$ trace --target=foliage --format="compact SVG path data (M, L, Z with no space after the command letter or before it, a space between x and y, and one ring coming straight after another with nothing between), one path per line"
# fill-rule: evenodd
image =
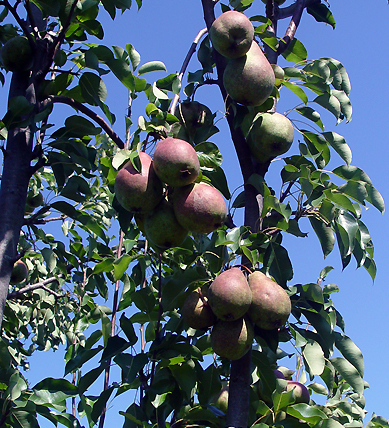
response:
M136 398L122 413L125 428L141 426L225 426L225 414L214 406L213 398L230 376L230 362L212 355L208 330L188 329L181 317L181 308L190 292L210 282L217 274L245 257L253 269L257 264L287 290L293 304L292 315L284 330L268 333L258 330L252 354L249 426L264 428L271 425L335 428L339 426L362 426L365 414L363 354L344 331L344 321L330 297L339 287L324 283L332 267L324 267L316 283L294 284L292 262L282 241L285 233L304 238L298 222L307 216L325 255L331 254L336 242L344 268L354 258L358 267L363 267L375 278L374 247L368 230L361 218L361 207L370 204L383 213L385 203L365 172L352 164L351 150L343 137L334 131L326 131L319 111L329 111L338 122L351 120L350 83L344 66L332 57L309 60L303 44L295 38L283 53L285 78L266 104L256 109L232 105L233 127L247 134L258 113L267 109L289 89L300 101L288 113L300 140L283 159L282 191L278 196L262 175L254 172L247 182L263 196L260 230L233 224L235 211L245 206L245 191L237 195L228 188L222 165L222 153L210 139L219 130L214 124L204 123L191 135L171 110L172 99L180 93L193 100L200 85L212 83L209 76L216 68L208 38L204 36L198 48L199 70L190 71L184 88L177 72L152 82L152 71L167 71L160 61L142 63L141 56L131 44L110 47L94 42L105 38L99 16L107 12L111 19L134 6L130 0L24 1L24 12L4 0L0 38L1 43L26 31L36 51L45 41L49 56L33 67L37 97L35 103L24 96L12 97L1 125L1 136L5 141L9 132L30 127L37 137L31 157L35 162L28 189L29 198L42 194L43 201L37 208L27 204L17 252L29 267L29 279L11 288L3 316L0 367L1 427L39 427L38 415L57 425L69 427L93 426L102 420L108 402L123 393ZM201 180L211 182L229 202L231 222L208 236L191 234L181 247L160 252L149 245L131 214L122 209L114 197L114 180L119 168L143 148L152 154L155 141L166 135L180 136L193 144L201 160ZM142 102L141 94L147 98L144 115L134 124L131 116L125 117L128 137L121 139L111 129L116 116L105 103L107 95L105 77L112 74L129 93L132 103ZM65 347L65 379L47 378L30 387L21 370L26 369L32 353ZM310 404L295 404L282 379L276 379L273 370L285 364L296 355L295 379L306 384L312 395ZM269 18L253 15L256 38L275 52L283 42L268 31ZM307 11L318 21L336 25L326 2L312 2ZM76 109L62 124L51 123L52 113L61 102ZM92 395L113 363L120 368L121 379L110 380L99 395ZM19 17L32 19L35 5L45 20L44 30L29 29ZM232 1L221 9L236 8L250 15L252 1ZM388 427L388 421L374 415L367 427ZM11 74L1 69L1 81L5 83ZM46 232L48 226L54 224L55 236ZM109 284L117 284L112 297ZM142 0L135 3L141 9Z

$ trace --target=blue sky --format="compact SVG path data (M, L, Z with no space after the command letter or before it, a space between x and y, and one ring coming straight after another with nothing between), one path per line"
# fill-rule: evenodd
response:
M388 106L389 92L386 78L388 69L387 26L389 19L389 6L385 0L338 0L331 2L331 8L337 23L336 29L318 23L310 16L304 14L296 36L307 48L309 58L332 57L342 62L348 71L352 87L350 97L353 107L353 120L348 124L343 123L337 126L333 117L324 115L326 130L336 131L344 136L353 153L352 164L361 168L367 173L386 201L389 200L387 184L388 162ZM336 269L328 275L328 283L336 283L341 291L332 297L337 308L343 316L346 324L346 332L362 351L365 359L365 379L371 386L365 393L367 410L389 418L389 412L385 390L389 380L389 373L386 367L386 356L389 352L389 340L387 334L389 323L389 289L387 285L389 275L387 242L389 238L389 230L387 218L371 207L363 212L362 219L367 225L375 245L375 258L378 268L375 284L363 268L356 270L353 260L343 273L337 248L325 261L318 242L312 231L307 239L288 238L284 241L292 259L295 275L292 283L315 282L322 268L330 264ZM125 47L126 43L131 43L141 55L141 63L153 60L163 60L170 74L178 71L193 39L204 24L200 0L144 0L144 5L138 13L135 7L112 23L105 13L103 21L106 38L103 43L109 46L114 45ZM237 172L237 163L225 121L221 120L217 124L221 132L210 139L218 145L224 157L223 167L226 173L231 191L242 184L241 176ZM31 374L27 375L32 385L43 376L62 376L61 351L54 354L46 353L32 360ZM106 102L116 114L117 122L115 131L124 136L124 122L122 118L127 110L127 91L108 79L108 97ZM196 100L209 105L213 112L223 110L223 102L216 88L204 87L197 92ZM123 418L117 415L119 409L116 405L107 415L106 426L122 422ZM281 113L299 103L298 97L289 96L278 106ZM274 164L267 177L269 184L275 183L274 188L279 189L278 165ZM145 100L140 97L133 105L134 116L144 114ZM258 0L250 14L263 14L265 6ZM195 55L187 70L194 71L200 68ZM149 82L162 76L156 73L148 77ZM311 230L306 222L300 227L305 231ZM286 24L280 23L280 35ZM280 61L281 67L292 64ZM298 149L293 145L290 154ZM119 410L124 410L126 404L122 404ZM54 426L48 423L42 427ZM220 14L220 6L215 9ZM291 361L290 368L296 363Z

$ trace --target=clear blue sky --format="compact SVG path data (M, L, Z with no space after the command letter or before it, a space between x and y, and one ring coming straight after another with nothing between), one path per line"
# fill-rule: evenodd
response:
M387 184L388 158L388 106L389 92L386 78L389 65L387 42L387 26L389 22L389 6L385 0L337 0L330 3L337 23L336 29L315 22L311 16L304 14L297 36L307 48L309 58L332 57L343 63L350 76L352 88L350 98L353 105L353 120L348 124L342 124L336 127L334 117L324 116L327 130L336 131L344 136L353 153L352 164L361 168L367 173L386 201L389 200ZM312 231L308 239L287 238L285 242L293 262L295 274L293 283L315 282L321 269L329 264L335 268L328 277L328 282L338 284L340 291L333 299L337 308L344 317L346 324L346 332L361 349L365 359L365 379L371 386L365 393L367 410L389 418L389 411L385 391L389 381L389 373L386 367L386 358L389 351L389 340L387 330L389 326L389 295L388 280L389 274L387 241L389 237L387 215L383 216L372 207L363 213L362 220L367 224L375 245L375 259L379 268L374 285L363 268L356 270L353 260L343 273L337 249L324 261L318 242ZM113 23L107 18L103 18L105 34L104 44L124 46L127 42L133 44L141 55L142 63L152 60L161 60L166 64L169 74L178 71L194 37L204 25L200 0L144 0L144 5L138 13L135 7ZM223 166L227 175L231 190L242 184L240 175L236 173L237 164L225 122L221 121L217 124L222 131L210 139L218 145L225 159ZM32 385L43 376L62 377L61 351L55 354L47 353L32 360L31 373L27 375ZM126 112L127 95L125 90L113 84L113 80L108 82L108 94L107 103L116 114L118 120L115 130L123 136L124 124L122 117ZM207 87L198 91L197 100L209 105L213 111L223 111L223 101L216 89ZM108 412L106 426L121 426L123 418L118 415L119 406L114 404L113 409ZM278 190L277 168L276 164L267 177L268 183ZM299 103L297 97L292 96L280 104L281 112ZM144 113L145 101L142 97L134 103L134 116ZM251 14L264 14L264 5L258 0ZM201 67L194 56L188 70L194 71ZM156 73L147 78L154 80L162 76ZM311 230L306 222L301 228L305 231ZM42 427L52 427L52 423L43 423ZM280 35L285 23L280 23ZM121 403L120 410L124 410L126 405ZM288 64L280 61L281 67ZM290 152L297 150L295 145Z

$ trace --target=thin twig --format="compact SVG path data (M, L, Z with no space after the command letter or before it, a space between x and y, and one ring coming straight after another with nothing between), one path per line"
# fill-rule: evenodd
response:
M71 98L64 96L49 96L42 105L45 107L50 103L59 103L66 104L83 113L90 118L95 121L98 125L102 127L103 129L119 148L123 149L126 145L124 143L118 135L104 119L87 107L81 103Z
M179 73L178 78L181 84L183 76L187 68L191 58L196 51L197 47L198 44L201 39L207 32L207 28L203 28L205 29L200 30L193 42L186 56ZM179 94L175 94L172 103L170 110L170 114L174 114L175 109L179 99Z
M30 44L31 48L35 48L35 41L30 32L27 25L26 24L19 16L16 10L16 7L14 7L10 4L8 0L0 0L0 5L2 5L6 7L10 12L13 16L23 31L24 34L27 38Z
M33 291L37 289L43 289L54 296L56 299L60 299L60 298L65 296L67 294L60 294L54 291L47 287L45 286L47 285L56 282L58 282L58 277L60 276L54 276L56 277L51 277L38 283L28 285L28 286L24 287L19 290L9 293L7 297L8 300L22 297L25 294L31 291Z
M296 0L294 13L283 38L281 39L277 50L277 54L279 55L284 52L285 52L289 45L293 39L301 19L301 17L305 7L305 0Z

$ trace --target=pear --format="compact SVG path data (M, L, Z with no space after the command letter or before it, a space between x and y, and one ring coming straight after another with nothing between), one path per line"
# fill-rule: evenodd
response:
M255 271L248 276L248 282L252 292L252 302L247 313L252 322L260 328L266 330L273 330L281 327L286 323L291 311L291 302L289 297L285 290L278 284L260 271Z
M207 294L209 303L215 315L220 319L227 321L232 321L242 317L247 312L252 300L252 293L245 276L239 268L234 267L223 272L214 279L209 288Z
M172 204L165 199L162 200L153 211L149 212L144 221L144 231L146 236L151 243L161 249L166 249L180 246L187 236L188 230L181 226L178 222L174 213Z
M27 278L28 274L28 269L26 265L23 261L19 259L15 263L11 274L10 283L11 285L18 284L22 282Z
M188 186L175 188L172 196L174 211L178 221L183 227L190 231L197 233L209 233L220 227L226 219L227 213L227 208L223 197L219 191L211 185L202 182L200 183L194 183Z
M211 333L211 344L214 352L221 357L233 360L237 360L244 356L250 350L254 336L254 329L251 323L247 318L243 317L233 321L227 321L219 320L213 327Z
M154 209L162 199L163 195L163 184L155 173L152 163L152 158L146 152L140 152L139 157L141 164L141 170L139 173L129 160L119 171L115 179L114 189L116 197L120 205L128 211L136 213L148 212Z
M184 126L188 135L193 139L197 129L204 126L211 127L213 124L213 115L210 109L206 105L202 104L197 101L185 101L177 105L175 112L175 116L179 119L180 123Z
M34 54L31 48L30 44L28 40L25 36L15 36L7 41L4 45L1 50L1 60L4 66L8 71L13 72L21 72L29 70L32 68L34 59Z
M280 85L284 79L285 75L284 69L278 65L276 64L271 64L275 77L275 86L280 86Z
M226 90L232 99L238 103L248 106L258 106L264 103L271 94L274 88L275 80L273 69L257 43L253 41L249 50L244 56L234 59L230 59L227 64L223 76L223 82Z
M297 403L302 403L309 404L310 400L310 395L308 389L301 383L297 381L288 380L287 382L286 391L293 391L293 392L292 396L296 404Z
M192 146L186 141L176 138L169 137L158 142L153 155L153 164L155 172L161 181L173 187L179 187L188 185L195 181L199 174L200 168L199 160L196 152Z
M182 309L183 318L187 325L195 329L205 329L210 327L214 325L217 319L210 306L208 302L208 298L206 296L206 290L198 288L198 289L189 294L184 303Z
M213 22L209 30L209 35L213 48L222 55L228 58L237 58L246 54L249 50L254 37L254 29L252 24L249 19L242 12L231 10L223 13Z
M259 163L263 163L279 155L286 153L292 145L294 137L294 129L290 120L285 116L276 112L267 112L261 114L253 124L251 129L247 137L247 141L252 155Z
M220 410L224 413L227 414L228 409L229 389L229 385L227 384L222 387L218 394L217 394L212 398L211 403Z

